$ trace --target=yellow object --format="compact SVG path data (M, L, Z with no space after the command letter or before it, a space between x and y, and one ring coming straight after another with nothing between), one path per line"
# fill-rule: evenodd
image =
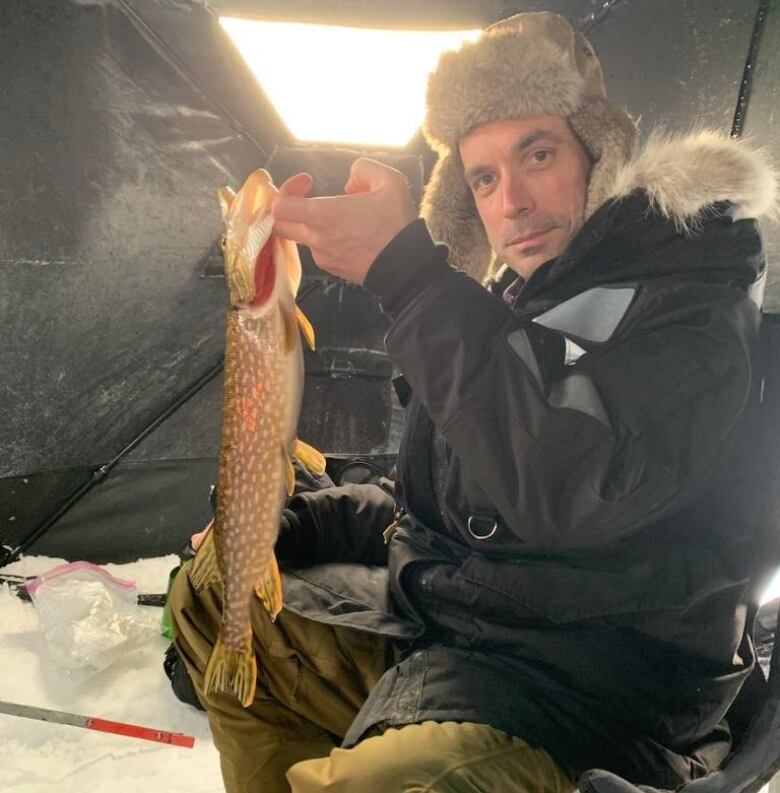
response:
M255 588L255 592L262 603L268 612L272 620L275 620L282 608L282 589L281 578L276 559L272 556L268 567L261 577Z
M315 350L315 336L313 328L310 322L299 307L296 305L296 319L307 345L311 350Z
M315 448L305 443L298 439L296 439L293 445L293 456L310 472L316 476L321 476L325 473L326 467L326 461L324 455Z

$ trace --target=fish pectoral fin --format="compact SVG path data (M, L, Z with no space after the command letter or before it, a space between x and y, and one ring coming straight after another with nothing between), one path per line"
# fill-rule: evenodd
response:
M217 563L216 544L214 538L214 526L212 521L210 529L201 542L193 561L189 573L190 580L195 590L199 592L211 585L221 583L221 577Z
M293 445L292 455L311 473L316 476L321 476L325 473L326 467L326 461L324 455L314 447L296 438Z
M255 586L255 592L263 604L270 615L272 620L275 620L283 605L283 595L281 577L276 559L273 554L261 577Z
M298 342L298 330L296 322L296 312L283 306L282 311L282 319L284 326L284 335L285 343L284 348L286 354L293 350Z
M241 647L237 649L231 649L227 647L220 632L207 664L203 679L202 692L205 695L218 692L231 693L237 697L244 707L251 705L254 700L257 676L257 665L252 640L252 632L250 628Z
M297 304L295 307L295 318L306 343L311 350L315 350L315 333L312 324Z

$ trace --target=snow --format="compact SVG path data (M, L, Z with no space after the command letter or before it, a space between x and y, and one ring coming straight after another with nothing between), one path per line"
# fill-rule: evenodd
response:
M223 790L217 752L213 744L205 714L176 700L161 666L168 640L156 632L150 633L147 644L78 687L63 678L50 659L38 628L34 606L19 599L6 585L0 588L0 646L3 662L0 678L0 700L121 721L195 736L194 748L188 749L131 738L0 714L0 790L9 793L158 793L217 793ZM175 555L120 565L103 565L114 575L136 581L139 592L164 593L170 571L179 562ZM64 560L45 557L26 557L3 569L3 574L36 575L54 567ZM144 607L159 621L163 610L157 607Z
M0 714L0 790L4 793L185 793L218 793L223 790L217 752L213 744L205 714L176 700L162 668L162 658L169 641L153 631L147 645L77 687L62 678L49 658L38 625L33 605L19 599L7 586L0 586L0 650L4 662L0 681L0 700L116 720L195 736L195 747L188 749ZM118 577L136 581L139 592L157 593L165 591L169 572L179 561L174 555L122 565L108 564L103 566ZM3 569L4 574L37 575L65 561L47 557L26 557ZM765 600L780 594L780 573L764 595ZM780 786L775 780L760 793L780 793ZM158 621L161 616L161 608L147 607Z

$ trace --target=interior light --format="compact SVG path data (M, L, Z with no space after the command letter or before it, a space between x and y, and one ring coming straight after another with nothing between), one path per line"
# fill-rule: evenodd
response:
M780 570L778 570L773 579L767 586L765 590L760 597L759 603L762 605L770 601L780 597Z
M398 146L407 144L422 123L427 77L443 51L458 48L463 41L477 37L481 30L420 31L386 30L250 20L221 17L220 22L245 60L292 134L301 141Z

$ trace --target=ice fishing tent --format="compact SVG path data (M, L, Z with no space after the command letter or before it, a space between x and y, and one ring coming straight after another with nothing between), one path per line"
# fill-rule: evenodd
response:
M4 330L0 391L0 541L5 547L96 560L122 560L174 550L208 515L207 492L214 479L220 415L225 288L217 242L221 224L214 190L223 184L237 185L251 168L266 165L278 181L301 168L313 171L320 194L341 190L354 150L297 143L217 22L220 15L382 27L477 28L511 12L528 8L558 10L587 31L602 57L611 96L641 118L643 131L660 124L675 132L696 122L728 132L734 125L766 145L778 147L773 110L778 97L780 17L763 3L726 0L501 3L495 2L311 2L148 0L5 0L0 5L0 263L0 309ZM384 321L373 300L358 289L330 277L307 262L300 302L318 331L319 350L307 356L307 380L301 434L336 459L366 456L382 463L396 451L403 418L391 397L391 366L382 349ZM402 168L418 194L432 159L418 134L403 150L370 152ZM768 286L767 309L780 309L780 277Z
M0 355L0 538L3 565L21 551L97 561L122 561L174 551L209 517L208 490L215 477L220 415L225 287L217 243L221 225L214 190L225 183L236 186L253 167L266 166L278 182L298 169L313 172L320 195L340 191L352 158L365 152L403 169L418 196L433 160L420 135L398 149L320 145L296 140L217 22L223 16L390 28L473 29L520 10L551 10L564 14L587 33L601 56L610 97L640 117L643 133L660 124L675 133L697 124L751 137L780 156L776 103L780 100L780 5L774 0L585 0L438 0L422 3L405 0L298 0L2 0L0 6L0 317L4 334ZM334 474L355 457L384 468L396 452L404 415L392 398L392 367L381 345L386 323L373 300L362 291L323 274L306 260L300 303L317 329L319 350L306 356L307 380L300 435L328 453ZM776 366L766 380L766 439L780 441L778 362L780 355L780 231L766 229L770 271L765 298L768 359Z

